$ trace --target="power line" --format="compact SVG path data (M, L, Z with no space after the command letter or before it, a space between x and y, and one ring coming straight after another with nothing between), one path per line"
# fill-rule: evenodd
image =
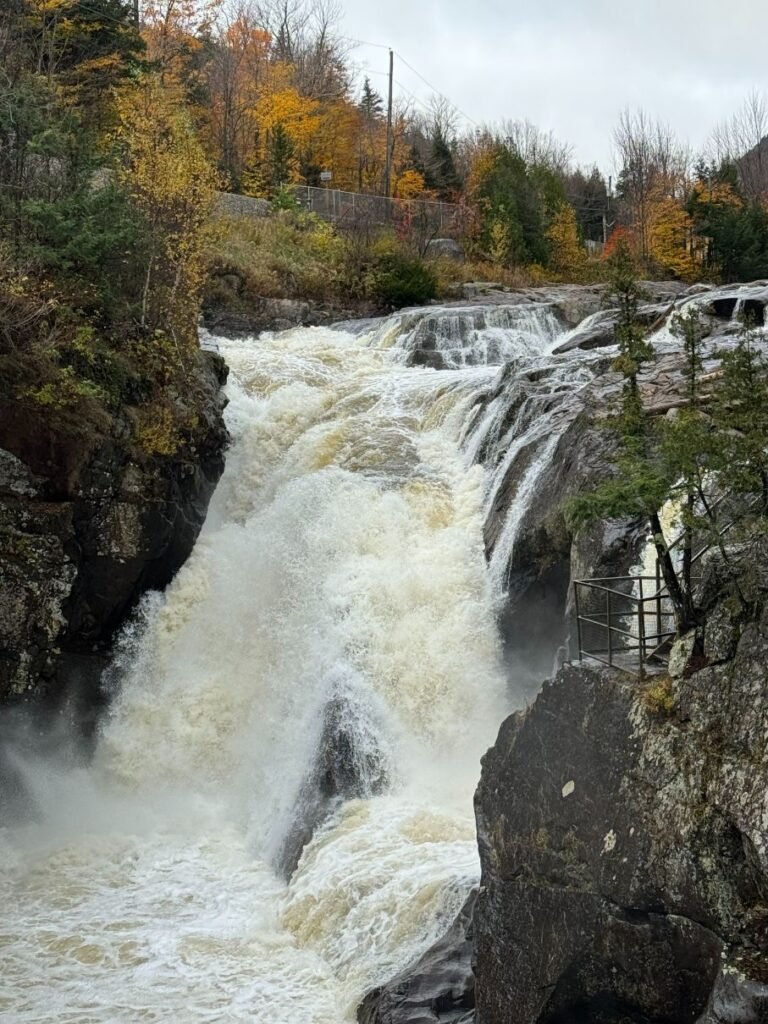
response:
M414 74L434 93L447 100L462 117L476 128L481 127L478 123L457 106L445 93L430 82L414 67L404 57L399 51L395 50L395 54L404 65ZM359 45L364 45L387 50L387 46L381 44L349 37L342 37L345 41ZM429 110L428 106L419 99L398 81L397 85L413 99ZM371 73L384 75L384 72L371 71Z
M413 73L436 94L448 100L458 113L473 125L478 128L481 126L463 111L446 96L446 94L432 84L405 59L399 51L395 51L398 57L409 70Z
M359 45L370 46L376 48L388 50L390 48L386 45L350 37L342 36L340 37L343 41Z

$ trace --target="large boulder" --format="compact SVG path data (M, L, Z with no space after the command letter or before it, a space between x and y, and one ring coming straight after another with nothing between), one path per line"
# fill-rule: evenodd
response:
M768 612L742 629L735 658L674 680L664 679L645 684L608 670L566 665L527 711L508 718L485 759L475 800L483 881L475 913L478 1024L552 1024L565 1021L618 1022L743 1022L768 1020L765 987L768 977Z
M308 770L297 795L289 828L281 843L275 859L275 868L289 880L297 868L302 852L314 834L345 801L370 797L385 790L390 774L390 767L377 741L377 727L369 718L365 708L348 688L340 686L326 704L322 714L322 729Z
M461 244L454 239L448 238L436 238L431 240L427 243L426 252L426 256L433 258L446 258L456 262L463 263L465 259L465 253Z
M25 402L7 401L0 410L0 633L0 703L31 703L51 710L70 705L81 725L92 720L99 698L99 682L114 635L145 590L165 586L189 554L202 526L210 497L222 471L227 435L222 416L226 367L218 354L204 351L188 382L195 427L173 455L147 454L129 442L130 429L123 413L90 422L50 414Z
M471 963L473 948L472 918L478 890L473 890L448 932L429 948L418 960L384 985L368 993L359 1007L357 1017L359 1024L470 1024L474 1019L474 976Z

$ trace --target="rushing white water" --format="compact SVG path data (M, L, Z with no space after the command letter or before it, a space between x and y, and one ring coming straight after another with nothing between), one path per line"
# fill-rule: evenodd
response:
M246 1021L261 1024L347 1024L363 993L405 966L446 928L479 871L471 803L481 757L506 712L520 700L503 679L495 617L512 557L537 490L557 468L556 453L569 425L587 403L600 353L551 354L563 334L551 308L533 306L418 310L346 330L304 329L219 345L232 370L227 417L234 442L202 535L191 557L165 594L148 597L110 672L115 697L90 764L16 760L35 813L25 824L0 830L0 1017L11 1024L133 1024L138 1021ZM328 723L342 731L355 789L328 802L289 882L276 869L303 815L312 810L312 780L322 773ZM673 342L665 327L654 339L661 349ZM750 299L736 289L734 308Z
M165 595L147 598L142 619L124 639L112 708L89 766L19 762L36 811L32 821L0 832L0 1016L10 1022L257 1021L266 1024L339 1024L352 1020L361 995L405 965L445 929L478 874L472 802L480 757L516 696L505 691L493 611L499 594L485 561L483 526L490 476L459 443L472 406L494 386L503 359L539 360L554 334L551 313L492 313L486 330L476 313L453 317L437 346L450 356L441 372L405 365L433 311L376 325L363 335L312 328L219 345L232 370L227 414L234 444L196 549ZM344 710L346 732L353 736L361 783L359 796L337 804L311 840L289 884L273 868L318 755L326 709L333 702ZM366 785L366 764L387 784Z
M520 537L537 493L556 469L567 427L591 399L590 384L606 366L605 353L552 353L564 336L551 307L531 306L418 310L343 330L307 329L218 344L231 368L227 417L234 443L196 549L165 594L148 596L110 671L114 697L90 763L15 759L35 814L25 823L0 830L0 1017L11 1024L130 1024L140 1021L348 1024L364 991L392 976L444 932L479 872L471 801L481 757L506 713L522 699L504 680L495 618ZM329 724L338 732L354 785L319 807L313 788L325 769ZM277 868L302 823L313 833L288 883ZM751 299L738 289L726 295L725 316ZM665 326L654 339L661 350L676 344ZM689 300L704 306L713 294Z

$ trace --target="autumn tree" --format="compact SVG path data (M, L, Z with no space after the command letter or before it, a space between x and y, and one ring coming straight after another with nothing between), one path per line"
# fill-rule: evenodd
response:
M111 121L113 92L140 68L143 48L127 9L111 0L96 0L84 11L72 0L20 0L0 10L0 51L3 72L0 78L0 223L18 261L83 282L82 302L116 291L125 272L122 264L132 231L122 198L105 177L96 176L108 161L108 151L98 133Z
M741 191L737 168L726 163L718 166L701 162L697 169L697 179L691 190L687 206L700 249L700 262L706 271L724 281L754 280L768 276L768 214L762 202L746 199Z
M568 281L577 281L582 277L586 263L586 252L580 238L576 214L573 208L567 204L563 204L556 209L546 233L550 248L549 265L554 272Z
M254 21L250 3L240 2L233 7L226 8L219 16L204 72L205 86L208 98L208 134L212 151L226 180L235 191L248 189L247 175L257 170L259 162L260 126L253 115L269 74L271 40L268 32Z
M124 153L119 178L145 224L146 250L140 314L142 328L169 333L181 357L196 343L199 299L205 275L205 232L215 195L216 177L194 132L188 113L179 102L178 94L164 86L159 74L146 77L133 88L124 92L119 102L120 124L117 137Z
M475 142L468 182L468 196L479 212L478 243L484 252L496 261L506 254L502 262L519 264L536 263L546 266L550 257L550 243L546 235L552 218L565 201L561 183L554 173L543 167L528 167L519 153L489 131Z
M617 189L638 244L638 258L646 263L652 255L652 225L654 204L668 198L680 198L686 181L689 161L688 152L676 139L668 126L659 121L654 121L643 111L631 112L625 109L613 134L620 171L617 184Z
M339 31L342 10L336 0L254 0L252 10L254 18L272 40L272 57L274 61L290 66L294 72L296 88L304 95L315 99L344 95L349 85L345 58L347 52L346 45Z

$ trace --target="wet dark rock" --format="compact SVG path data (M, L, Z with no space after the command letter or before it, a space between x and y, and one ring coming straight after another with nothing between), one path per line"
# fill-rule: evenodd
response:
M77 722L88 728L100 699L99 682L114 635L145 590L164 587L190 553L203 522L210 497L222 471L227 436L222 417L226 368L218 354L203 352L189 390L194 396L197 426L175 456L150 456L125 443L130 431L119 415L101 425L54 417L22 403L6 402L0 412L0 637L0 702L31 702L50 711L67 704Z
M607 309L590 316L576 328L553 350L554 354L560 354L576 349L588 350L615 345L616 310ZM660 322L671 312L673 307L671 303L643 305L638 310L637 321L649 329Z
M768 612L743 628L734 659L672 681L673 712L657 704L638 681L611 671L567 664L527 710L506 720L485 759L475 801L483 879L475 915L478 1024L551 1024L570 1021L736 1024L765 1020L768 973L768 843L765 822L765 796L768 791Z
M768 984L749 980L737 969L733 968L720 973L715 984L708 1008L698 1024L764 1024L768 1019Z
M414 963L384 985L368 993L358 1009L357 1018L359 1024L459 1024L470 1024L475 1018L474 975L472 969L473 935L472 918L478 890L473 890L450 929Z
M347 695L341 694L331 699L324 708L322 728L312 766L297 796L292 823L277 855L275 867L288 880L296 870L303 851L316 831L346 800L369 797L384 791L388 778L388 767L375 740L373 729L368 728L364 714Z

